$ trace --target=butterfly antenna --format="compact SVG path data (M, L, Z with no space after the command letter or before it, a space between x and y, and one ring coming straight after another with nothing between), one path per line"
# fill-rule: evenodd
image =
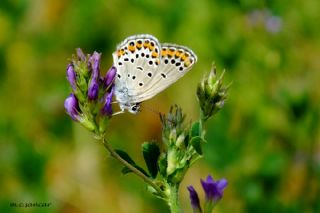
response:
M161 112L153 109L154 108L152 108L148 106L143 105L143 107L141 104L141 108L144 108L148 110L153 113L158 115L162 113Z

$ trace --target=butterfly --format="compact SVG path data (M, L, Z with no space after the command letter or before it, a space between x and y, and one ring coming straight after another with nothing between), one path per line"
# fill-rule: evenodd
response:
M134 114L139 113L140 103L153 97L171 85L187 73L197 61L197 56L188 48L180 45L165 43L161 44L154 36L146 34L139 35L134 35L127 38L121 43L118 45L116 50L113 54L113 61L117 71L117 76L116 74L114 93L121 110L119 114L126 110Z

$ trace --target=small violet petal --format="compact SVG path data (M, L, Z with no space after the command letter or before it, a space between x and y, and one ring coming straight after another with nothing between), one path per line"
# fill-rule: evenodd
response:
M88 96L89 100L96 100L98 97L99 91L99 87L100 63L100 54L96 52L94 52L90 59L91 64L92 68L92 74L88 90Z
M106 88L110 86L114 79L116 74L116 67L112 66L106 74L105 78L104 79L104 87Z
M189 192L190 199L192 208L195 209L196 209L200 212L201 212L200 201L197 193L193 186L188 186L187 188Z
M106 115L111 116L113 112L112 109L112 99L114 91L114 86L113 86L110 92L110 93L107 94L105 99L105 103L103 108L102 110L102 114Z
M86 60L86 56L85 55L81 49L82 48L77 48L76 50L78 58L82 61L85 61Z
M223 179L216 181L210 176L208 176L205 182L201 178L201 183L203 188L205 192L206 200L209 201L216 202L220 200L222 198L224 189L227 185L227 183L226 179Z
M71 93L67 99L65 100L64 105L65 109L67 113L73 120L78 121L80 117L79 114L80 109L79 108L78 101L74 94Z
M70 63L67 67L67 73L66 71L67 76L67 80L68 80L70 84L73 89L76 89L76 75L75 73L73 64Z

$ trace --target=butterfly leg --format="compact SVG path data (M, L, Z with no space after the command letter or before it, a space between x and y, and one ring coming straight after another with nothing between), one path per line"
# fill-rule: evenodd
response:
M113 116L118 115L124 113L124 111L118 111L120 112L116 112L111 115Z

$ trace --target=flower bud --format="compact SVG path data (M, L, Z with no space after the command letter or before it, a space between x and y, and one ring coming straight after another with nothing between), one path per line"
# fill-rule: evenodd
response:
M72 92L66 100L65 99L64 106L67 113L73 120L78 121L80 120L80 116L79 113L80 111L77 98L75 96Z
M183 147L185 138L185 136L182 132L182 134L180 134L176 141L176 146L180 148Z
M102 109L102 113L103 115L112 116L113 111L112 110L112 99L114 91L114 86L113 86L110 92L111 93L108 93L105 97L104 105Z
M92 68L92 72L90 81L88 89L88 99L91 100L95 100L98 98L99 92L99 84L100 66L100 54L96 52L95 51L89 60L91 64Z
M72 63L71 63L67 66L67 70L66 72L67 76L67 80L68 80L73 90L77 89L76 88L76 75L74 69L74 67Z
M197 92L198 100L200 105L201 111L201 119L205 121L208 119L220 110L224 105L224 103L227 97L227 91L229 87L230 86L223 86L223 82L224 71L219 78L216 74L216 69L214 66L213 68L208 76L204 78L200 84L198 85Z
M104 87L107 88L112 84L116 74L116 67L112 66L106 74L105 78L104 79Z
M86 57L81 49L82 48L78 48L76 49L77 55L79 60L84 61L86 60Z
M202 212L200 204L200 200L199 199L198 194L194 188L193 186L188 186L187 188L189 192L190 199L192 208L193 208L193 212L196 213L200 213Z
M168 176L172 174L176 169L177 164L177 160L176 151L173 149L169 150L168 149L167 164L167 170L166 172Z
M204 191L205 193L205 212L211 212L213 208L216 204L218 201L222 199L224 190L226 187L228 183L226 179L223 179L215 181L214 180L210 174L205 181L201 179L201 183Z
M169 138L169 142L170 144L175 142L177 137L177 133L175 128L174 128L170 131Z

